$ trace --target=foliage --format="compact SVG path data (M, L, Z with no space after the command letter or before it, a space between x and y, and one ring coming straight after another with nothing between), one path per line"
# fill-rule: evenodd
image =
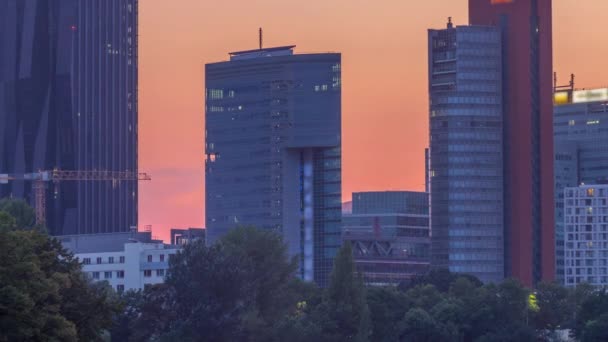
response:
M15 219L15 227L21 229L30 229L37 228L35 220L35 212L25 201L21 199L4 198L0 200L0 211L4 211Z
M357 341L367 341L371 332L369 310L366 298L365 289L361 277L356 274L351 245L347 241L339 251L334 262L334 267L330 277L330 282L326 292L325 298L322 308L326 310L326 318L323 322L323 333L326 339L332 341L350 340Z
M237 340L248 341L265 341L271 339L275 331L274 325L291 310L295 310L298 301L290 286L298 286L292 281L296 267L295 260L289 260L286 247L277 233L246 227L241 227L232 231L213 246L207 247L200 241L189 244L170 261L170 269L164 285L154 287L145 292L140 316L133 323L134 335L131 340L142 341L153 339L167 340L220 341Z
M80 265L72 255L64 250L59 242L38 231L33 230L4 229L0 230L0 330L2 334L0 341L25 340L97 341L102 339L105 329L110 326L112 317L120 308L113 292L103 283L91 284L89 280L81 271ZM20 222L7 215L0 215L0 227L20 227L14 222Z
M592 293L584 299L577 313L574 325L574 336L583 341L607 341L599 337L607 336L608 330L604 330L603 335L601 329L608 326L608 294L605 289L601 291Z

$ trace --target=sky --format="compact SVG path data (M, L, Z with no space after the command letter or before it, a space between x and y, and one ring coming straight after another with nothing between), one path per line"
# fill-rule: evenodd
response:
M344 201L350 200L352 192L377 190L424 190L424 148L428 145L427 28L444 28L450 15L456 25L468 24L467 0L231 0L141 0L139 7L139 169L152 175L152 181L139 183L139 227L151 225L155 236L167 239L170 227L204 227L204 63L228 60L228 52L257 48L259 26L264 30L264 47L297 44L296 53L317 52L342 52L342 192ZM608 87L608 69L604 66L608 53L604 35L608 0L553 0L554 69L561 84L567 84L571 72L575 74L577 88Z

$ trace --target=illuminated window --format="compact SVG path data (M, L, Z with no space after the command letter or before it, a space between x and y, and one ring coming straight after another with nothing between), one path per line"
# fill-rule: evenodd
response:
M314 87L314 91L316 92L320 91L320 86L319 85L315 85Z
M322 89L323 91L327 91L328 90L328 86L324 84L323 86L322 84Z
M587 196L589 197L593 197L594 195L594 190L593 188L589 188L588 190L587 188Z
M574 126L575 124L575 120L569 120L568 125L570 126Z

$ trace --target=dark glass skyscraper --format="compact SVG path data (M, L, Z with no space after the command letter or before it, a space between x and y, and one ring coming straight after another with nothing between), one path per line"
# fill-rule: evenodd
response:
M554 279L555 273L553 154L553 105L552 96L553 84L552 53L552 0L499 1L495 0L469 0L469 24L498 27L502 35L503 115L504 160L505 276L516 278L530 286L542 280L548 281Z
M0 173L20 174L52 169L92 171L137 171L137 0L101 0L93 1L71 0L2 0L0 4ZM77 181L49 185L46 190L46 222L51 234L58 235L126 231L137 223L137 182L113 181ZM14 181L0 187L0 195L21 197L33 202L30 182Z
M453 27L450 22L445 30L429 30L430 155L430 219L432 239L431 262L434 267L447 268L454 272L473 274L485 282L497 282L504 278L503 142L501 33L498 28L487 26L463 26Z
M300 255L300 277L325 286L341 239L341 55L336 53L312 54L293 54L293 46L288 46L231 53L230 61L206 64L206 225L211 243L237 225L253 225L261 229L270 229L282 233L292 255Z

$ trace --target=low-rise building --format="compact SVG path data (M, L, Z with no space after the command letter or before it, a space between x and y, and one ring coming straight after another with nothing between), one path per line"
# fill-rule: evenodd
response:
M79 259L82 264L83 271L96 281L107 281L117 292L142 289L150 285L163 283L168 271L170 258L179 251L181 247L165 244L161 241L152 239L150 232L133 232L131 233L119 233L61 236L57 237L64 247L73 253Z
M206 241L206 230L203 228L188 228L186 229L172 228L170 232L171 236L171 244L178 245L182 246L188 244L190 242L197 240L202 240L204 244Z
M352 213L344 213L342 220L343 224L342 235L343 241L348 241L352 244L354 258L357 269L361 273L366 284L371 285L395 285L416 275L425 273L429 269L430 259L430 247L428 201L428 194L423 192L394 191L384 192L365 192L353 193Z

